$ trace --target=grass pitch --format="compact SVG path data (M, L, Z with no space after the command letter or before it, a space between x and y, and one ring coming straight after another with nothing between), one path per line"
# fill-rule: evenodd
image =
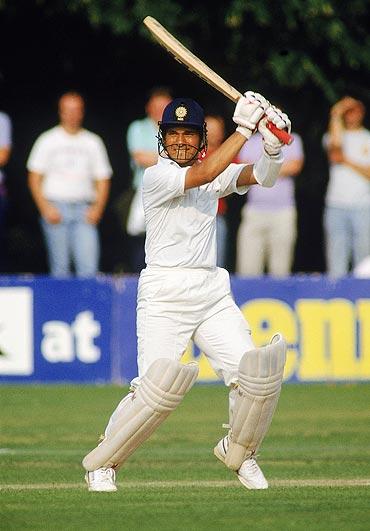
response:
M119 491L115 493L89 493L83 482L82 457L93 447L111 412L128 389L115 386L0 386L1 420L0 447L0 528L5 530L22 529L58 529L130 530L303 530L370 530L370 385L289 385L284 386L272 425L260 451L259 462L272 487L265 491L248 491L238 481L235 474L225 468L212 454L213 447L225 431L220 427L227 419L227 389L220 385L198 385L193 388L180 406L148 441L129 460L118 476Z

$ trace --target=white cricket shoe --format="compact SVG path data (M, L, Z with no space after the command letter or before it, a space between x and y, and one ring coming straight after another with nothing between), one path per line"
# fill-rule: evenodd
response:
M115 473L114 469L110 468L101 468L90 472L86 472L85 479L88 486L88 490L92 492L114 492L118 490L115 483Z
M245 460L237 472L236 472L239 480L245 487L252 490L257 489L268 489L268 483L263 473L254 458L252 457ZM214 455L224 463L227 450L229 446L229 437L228 435L221 439L214 449Z

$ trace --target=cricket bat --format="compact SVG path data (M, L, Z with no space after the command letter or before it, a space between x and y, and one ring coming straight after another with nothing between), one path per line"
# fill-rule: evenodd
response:
M148 16L142 21L155 40L169 52L172 54L177 61L184 65L207 83L223 94L232 101L236 103L242 94L214 71L188 49L169 32L153 17ZM287 131L279 129L269 121L267 125L273 134L274 134L285 144L291 144L294 138Z

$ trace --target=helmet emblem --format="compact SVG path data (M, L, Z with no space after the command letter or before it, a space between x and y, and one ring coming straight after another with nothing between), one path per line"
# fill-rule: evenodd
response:
M185 117L186 117L188 113L187 108L183 105L179 105L175 110L175 115L177 120L179 121L183 121Z

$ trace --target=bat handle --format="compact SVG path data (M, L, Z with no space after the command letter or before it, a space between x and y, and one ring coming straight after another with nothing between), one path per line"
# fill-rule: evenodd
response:
M269 130L286 145L290 145L293 141L294 140L292 135L290 134L285 130L280 129L276 127L273 123L268 121L266 125Z

